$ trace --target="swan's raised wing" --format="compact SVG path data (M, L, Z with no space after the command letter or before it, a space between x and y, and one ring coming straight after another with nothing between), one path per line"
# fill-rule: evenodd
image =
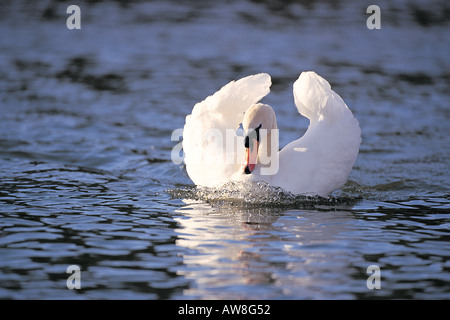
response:
M230 82L214 94L203 101L196 104L193 109L191 114L187 116L183 134L183 141L184 159L188 175L196 185L212 186L227 182L234 173L239 170L243 157L238 159L237 152L243 144L243 137L236 136L235 132L242 120L244 112L252 105L256 103L270 92L271 80L269 74L258 74L243 78L239 80Z
M356 159L361 141L361 132L358 122L340 96L332 90L328 82L314 72L303 72L293 86L294 99L299 113L311 120L309 127L303 137L288 144L280 152L280 168L273 184L277 184L294 193L313 194L325 195L330 192L341 187L346 182Z

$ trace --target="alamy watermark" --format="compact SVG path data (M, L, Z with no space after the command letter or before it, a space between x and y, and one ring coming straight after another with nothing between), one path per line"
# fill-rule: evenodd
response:
M366 13L372 15L367 18L366 25L369 30L377 29L381 29L381 10L379 6L375 5L371 5L366 9Z
M66 13L71 14L67 19L66 21L66 25L69 30L76 29L81 29L81 10L79 6L75 5L71 5L67 7Z
M66 273L71 274L68 278L67 277L66 284L67 288L72 290L75 289L81 289L81 270L79 266L77 265L69 265L67 268Z
M66 13L71 15L66 19L66 25L69 30L77 29L81 29L81 8L77 5L69 5L67 8ZM371 5L366 8L366 13L371 15L367 18L366 23L367 28L371 30L376 29L381 29L381 10L379 6L375 5Z
M369 265L366 270L366 274L369 275L366 281L366 285L368 289L372 290L377 289L381 289L381 268L377 265ZM66 279L66 284L67 288L71 290L76 289L81 289L81 270L80 266L76 265L69 265L67 268L66 273L71 275Z
M381 289L381 270L379 266L377 265L371 265L367 267L366 272L366 273L370 275L366 281L366 284L367 288L371 290L376 289Z

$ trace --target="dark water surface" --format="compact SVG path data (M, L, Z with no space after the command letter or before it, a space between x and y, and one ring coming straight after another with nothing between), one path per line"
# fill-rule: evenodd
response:
M238 1L196 1L78 2L82 13L81 30L67 30L67 3L56 1L7 1L0 9L0 299L363 299L379 298L450 299L450 125L450 39L448 35L450 8L447 1L381 1L381 30L368 30L366 9L371 1L324 2ZM182 127L193 106L231 80L259 72L272 74L272 91L265 101L273 106L277 114L282 146L302 135L309 123L297 114L292 98L292 84L303 70L314 70L327 79L352 109L361 126L363 143L349 183L326 199L292 199L282 194L264 194L256 205L245 198L224 201L232 190L197 190L189 180L184 167L171 162L171 150L179 141L171 141L172 131ZM71 290L66 287L67 267L74 264L81 267L81 290ZM367 288L368 266L377 265L381 271L381 290Z

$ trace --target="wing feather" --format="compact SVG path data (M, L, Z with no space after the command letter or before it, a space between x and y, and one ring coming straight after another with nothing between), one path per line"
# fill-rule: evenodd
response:
M332 90L328 82L314 72L303 72L293 86L294 100L299 113L308 118L310 122L308 129L301 138L286 145L280 152L280 169L275 179L275 183L294 193L313 194L325 195L330 192L341 187L346 181L356 159L361 141L361 130L357 121L350 110L340 96Z
M184 159L188 175L196 185L213 186L228 181L235 172L239 170L240 164L237 158L237 148L231 149L226 147L232 144L236 147L238 143L243 144L242 138L230 133L234 133L242 120L244 112L252 105L258 102L270 92L271 79L268 74L263 73L246 77L236 81L232 81L215 93L195 105L191 114L187 116L183 134L183 141Z

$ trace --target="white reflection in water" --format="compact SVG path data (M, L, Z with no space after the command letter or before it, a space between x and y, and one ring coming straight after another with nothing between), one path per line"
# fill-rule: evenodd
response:
M349 266L347 241L341 239L340 235L346 232L354 219L348 207L334 210L291 210L279 212L262 208L245 209L233 207L225 207L215 208L202 202L183 200L188 205L176 211L179 215L175 219L180 225L177 245L186 248L184 258L184 268L179 271L181 275L196 281L183 293L192 297L227 298L313 298L346 297L344 288L352 279L353 270Z

